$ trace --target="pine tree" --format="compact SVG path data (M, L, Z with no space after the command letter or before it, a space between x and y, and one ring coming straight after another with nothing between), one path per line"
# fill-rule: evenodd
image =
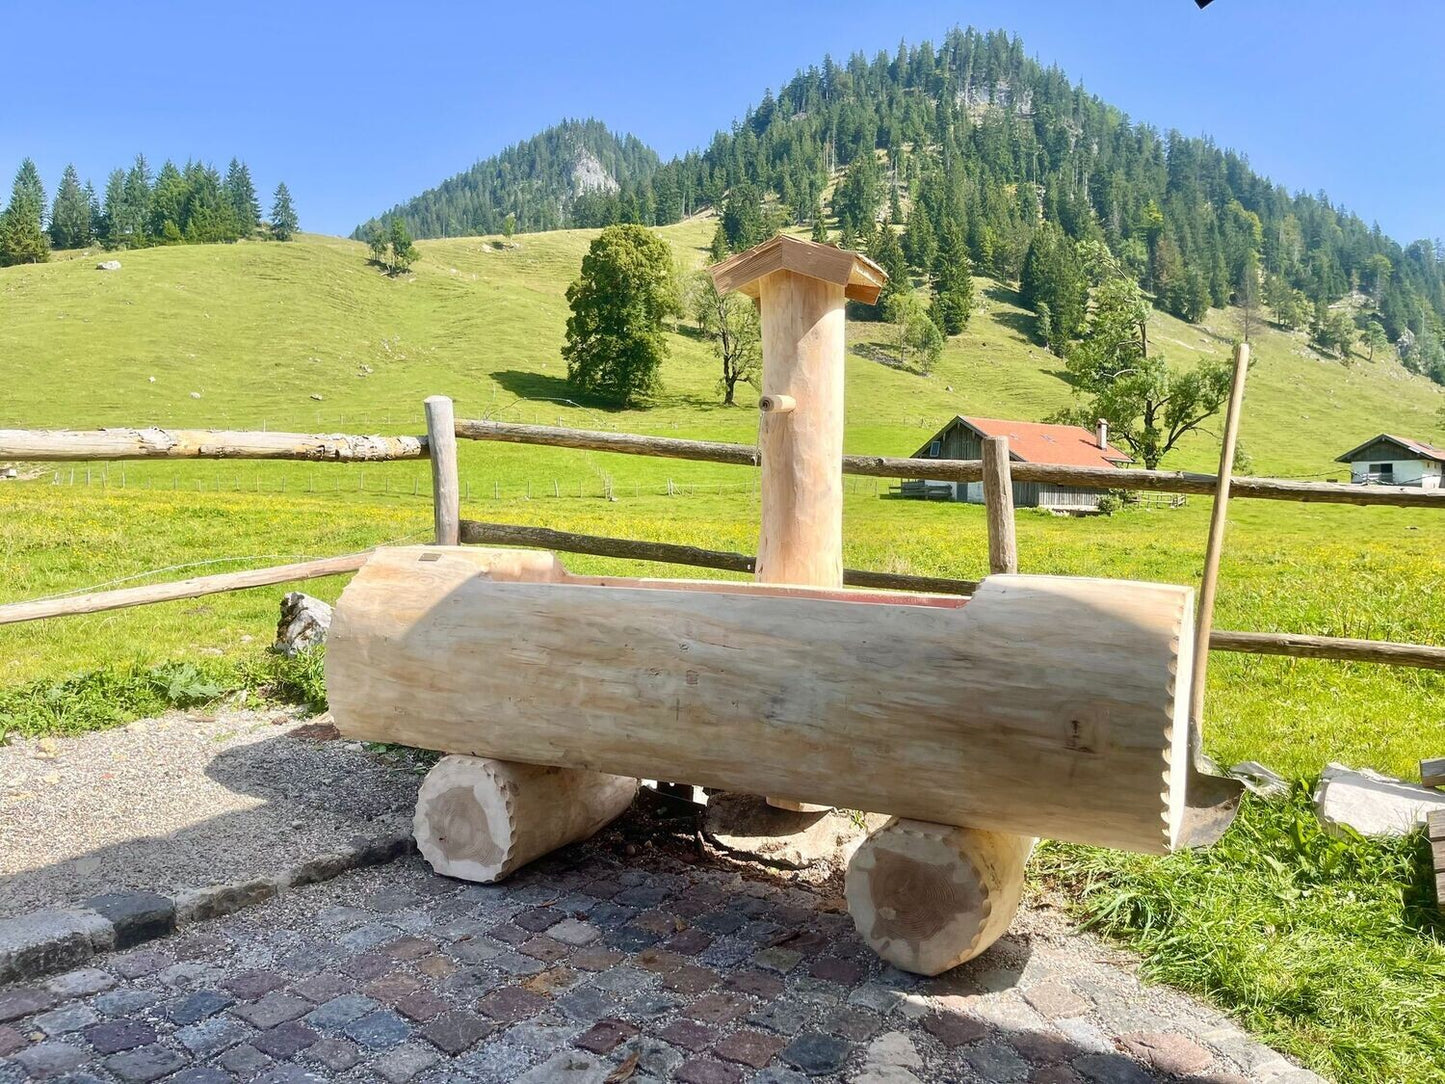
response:
M32 158L26 157L20 164L12 186L11 207L21 202L31 207L38 220L44 220L46 209L46 200L45 191L37 168Z
M91 242L90 204L80 184L78 175L73 165L66 165L51 212L50 239L52 245L59 249L78 248Z
M883 225L878 229L868 255L890 276L877 301L880 311L891 297L913 292L908 266L896 233L889 225Z
M971 268L965 243L957 228L949 228L944 231L943 239L933 265L935 288L935 294L930 310L930 316L943 334L949 336L959 334L966 328L975 305L975 295Z
M232 208L242 237L249 237L260 227L261 209L249 171L245 163L233 157L230 162L223 186L225 194Z
M166 245L183 242L186 222L186 211L190 193L186 180L174 163L167 158L157 175L152 192L151 211L148 229L151 236Z
M715 230L709 250L709 263L718 263L726 259L730 253L726 231L720 222Z
M0 266L41 262L49 258L49 244L41 227L45 199L39 176L33 161L27 158L22 162L14 180L10 201L0 219Z
M290 241L299 230L299 223L289 190L283 181L277 185L274 193L270 219L270 235L276 241Z
M827 226L820 206L815 206L812 222L812 227L810 239L817 243L827 243L829 238Z
M932 269L938 250L938 239L930 216L925 205L920 202L915 204L909 215L902 243L905 255L910 265L926 274Z
M143 154L138 154L130 170L125 173L124 179L121 222L121 230L127 244L131 247L143 247L148 243L147 226L150 214L151 190L151 176L149 166Z

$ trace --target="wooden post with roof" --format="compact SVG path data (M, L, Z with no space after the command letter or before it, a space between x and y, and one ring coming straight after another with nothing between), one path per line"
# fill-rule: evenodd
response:
M738 291L756 300L761 317L762 375L759 434L761 522L754 577L761 583L843 587L842 539L845 324L845 302L875 303L888 276L875 262L858 253L780 234L709 269L719 293ZM805 811L828 808L770 796L768 802L780 808Z

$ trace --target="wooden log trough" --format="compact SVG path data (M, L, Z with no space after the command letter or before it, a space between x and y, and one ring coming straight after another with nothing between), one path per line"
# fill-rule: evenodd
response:
M415 823L421 852L443 873L481 881L504 877L524 862L594 832L627 807L640 776L774 797L789 807L836 806L892 816L858 848L845 878L848 908L865 942L898 967L932 975L982 953L1007 927L1020 900L1027 857L1040 835L1160 855L1222 833L1238 787L1200 785L1189 718L1194 596L1182 586L1018 574L1005 509L990 509L992 572L971 595L845 588L841 547L844 300L873 301L887 276L862 256L781 236L713 268L718 287L752 295L763 310L763 398L759 445L762 509L755 583L575 576L549 551L455 546L476 525L458 526L454 457L434 455L437 544L377 550L360 568L335 607L325 667L331 710L343 735L447 752L423 786ZM430 446L444 452L445 406L429 402ZM1007 448L997 449L990 493L1009 492Z

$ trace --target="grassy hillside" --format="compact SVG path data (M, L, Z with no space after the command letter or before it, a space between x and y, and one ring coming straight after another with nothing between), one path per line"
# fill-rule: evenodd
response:
M459 414L751 441L758 425L750 394L739 408L718 406L711 352L684 328L672 336L663 397L652 410L617 412L572 402L559 353L566 313L564 294L592 234L580 231L518 237L508 249L487 238L423 242L415 275L391 281L366 265L363 245L309 235L296 243L187 247L123 253L120 273L98 273L84 257L0 272L0 427L147 425L261 427L292 430L418 432L426 394L453 395ZM1439 989L1445 954L1421 893L1426 867L1411 845L1342 844L1320 837L1300 790L1291 804L1251 804L1227 846L1163 861L1056 846L1038 864L1098 919L1141 947L1153 972L1222 1001L1261 1034L1339 1080L1445 1080ZM430 537L431 519L425 463L361 466L158 462L48 468L26 483L0 483L0 602ZM1445 517L1422 511L1238 502L1232 506L1217 620L1226 627L1445 642ZM146 705L254 665L274 626L279 588L0 629L0 730L65 731L115 719L118 701ZM1445 682L1439 673L1216 654L1208 682L1207 749L1227 763L1251 757L1304 780L1333 758L1408 775L1419 757L1440 754ZM742 550L754 548L758 512L752 474L739 468L469 442L460 449L465 515ZM878 325L852 324L847 373L849 451L908 455L953 412L1038 418L1069 401L1058 362L1030 341L1031 322L1009 290L981 279L982 310L928 379L867 360ZM1387 362L1319 360L1293 335L1260 334L1242 431L1257 473L1338 478L1334 455L1381 430L1437 439L1442 390ZM1017 536L1024 571L1198 582L1210 502L1192 499L1182 508L1077 520L1020 512ZM871 479L852 479L845 500L846 561L851 565L971 577L986 571L986 532L981 508L880 499ZM1215 312L1198 328L1157 316L1153 341L1177 360L1228 351L1233 315ZM665 229L684 264L699 265L714 223L701 220ZM1165 465L1213 469L1217 442L1200 434ZM567 557L577 571L642 572L624 562ZM99 665L112 668L103 679L60 680ZM306 589L334 599L341 581L317 581ZM161 676L125 667L181 661Z
M414 275L390 280L368 266L360 243L309 235L297 243L159 248L123 254L120 273L97 273L88 259L0 271L0 425L224 425L298 429L415 431L425 394L450 393L462 414L693 432L742 440L756 433L753 411L717 406L716 375L706 345L684 334L674 336L663 398L652 410L616 413L536 400L571 399L559 351L566 317L565 292L592 235L591 230L520 236L505 250L479 237L423 242ZM930 379L892 369L855 353L847 359L849 451L906 454L953 412L1037 418L1069 401L1059 361L1031 342L1032 321L1011 290L980 279L981 308L968 332L952 340ZM1385 360L1346 367L1308 352L1301 337L1267 330L1258 337L1242 437L1262 474L1337 475L1333 456L1381 430L1436 437L1445 391ZM1158 314L1152 328L1155 346L1177 361L1227 353L1236 326L1232 314L1215 311L1198 327ZM713 224L699 220L662 230L686 264L700 266ZM1171 465L1211 468L1215 444L1199 437L1178 453ZM855 348L880 334L876 324L849 328Z

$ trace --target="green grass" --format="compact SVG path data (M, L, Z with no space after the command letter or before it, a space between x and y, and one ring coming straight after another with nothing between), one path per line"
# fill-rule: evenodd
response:
M174 425L419 433L422 398L437 392L455 397L459 414L753 442L758 420L749 395L738 409L718 405L712 356L686 329L673 336L664 393L651 410L615 411L571 401L560 356L566 291L592 233L575 231L522 237L505 252L477 238L424 242L415 275L392 280L367 267L363 245L311 235L292 245L190 246L122 254L123 271L100 275L83 259L0 271L0 426ZM1438 1032L1417 1022L1438 1005L1445 947L1422 914L1408 843L1355 842L1325 871L1299 795L1284 805L1252 804L1225 842L1208 853L1158 860L1056 845L1041 867L1068 890L1083 914L1140 949L1152 973L1215 998L1255 1029L1339 1080L1445 1080ZM0 602L259 564L430 537L426 464L351 465L149 462L91 467L51 466L31 482L0 484ZM285 667L266 657L281 587L0 629L0 728L37 734L85 730L217 690L268 688L315 700L316 660ZM1445 516L1416 511L1238 501L1232 505L1217 617L1219 626L1445 643ZM1309 779L1331 758L1410 776L1419 757L1441 752L1445 676L1433 672L1216 653L1208 685L1206 748L1224 763L1256 758L1297 779ZM739 468L520 446L463 443L464 515L751 552L758 520L752 473ZM980 279L982 309L928 379L866 360L877 325L851 324L846 448L851 452L908 455L954 412L1038 419L1070 399L1058 362L1030 341L1030 324L1011 291ZM1381 430L1437 440L1442 391L1388 361L1342 363L1313 356L1298 337L1267 330L1256 341L1242 436L1259 474L1342 478L1332 456ZM1193 498L1184 508L1079 520L1020 513L1019 548L1023 571L1198 583L1210 502ZM869 479L854 479L845 498L846 561L853 566L975 578L987 570L982 509L879 499ZM1156 316L1153 343L1177 361L1228 351L1233 315L1212 311L1202 327ZM665 230L685 264L700 264L713 224L701 220ZM1208 433L1191 438L1166 465L1212 470L1218 442ZM568 556L576 571L659 573L655 566ZM330 600L344 582L335 578L304 588Z

